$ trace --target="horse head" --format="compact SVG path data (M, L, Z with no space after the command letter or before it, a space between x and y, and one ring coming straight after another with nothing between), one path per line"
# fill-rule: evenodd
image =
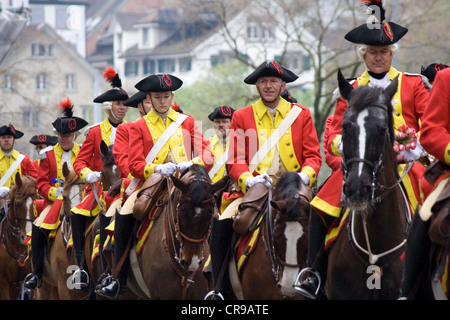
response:
M7 219L9 223L15 231L17 237L26 235L31 229L31 223L35 217L33 204L35 199L37 199L38 195L35 179L29 176L20 177L20 173L17 172L15 176L15 184L11 189L11 196L10 209L8 213Z
M340 70L338 74L339 87L342 97L348 101L348 107L344 115L342 126L342 141L343 145L342 168L344 175L343 192L344 204L356 211L364 211L370 208L373 204L375 190L382 169L390 166L394 177L397 178L396 164L394 160L393 143L394 136L393 131L393 108L391 101L398 88L398 78L394 79L388 87L384 90L378 87L362 86L355 89L343 76Z
M274 261L278 263L279 272L278 281L278 287L283 295L287 297L293 297L295 293L293 285L300 270L306 263L306 258L308 246L308 227L310 211L310 201L312 197L312 192L309 186L305 186L296 172L288 172L283 174L278 182L274 191L274 196L270 204L274 208L273 231L273 251Z
M224 189L228 186L229 180L228 176L213 184L206 170L203 166L194 164L189 169L189 171L180 178L172 176L172 180L175 187L181 192L176 210L176 218L178 238L181 244L181 251L180 263L187 271L196 271L201 265L203 258L203 246L208 240L211 222L216 207L216 203L214 195L219 191Z
M112 151L114 145L107 146L103 139L100 144L100 149L102 157L103 166L101 172L102 173L101 177L103 185L103 190L108 191L113 184L119 179L120 173L115 161Z

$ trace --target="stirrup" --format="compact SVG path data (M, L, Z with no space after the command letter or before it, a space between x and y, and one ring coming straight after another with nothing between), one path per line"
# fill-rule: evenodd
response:
M225 300L223 296L220 292L217 292L213 290L214 291L210 291L204 298L204 300Z
M322 283L321 278L319 272L315 271L308 267L301 270L293 286L294 290L301 295L307 298L312 300L316 300L318 296L320 288ZM314 293L312 294L308 291L301 287L303 283L304 284L309 284L306 279L308 279L310 274L315 275L318 280L318 285ZM308 276L307 278L303 278L306 273Z
M89 277L88 273L84 270L79 268L80 269L75 270L72 276L72 283L76 289L82 289L88 287L89 281ZM86 282L80 282L81 278L84 274L86 278Z
M29 273L24 279L23 281L23 285L26 289L30 290L34 290L35 289L40 288L40 287L42 283L42 279L37 276L33 273ZM29 281L33 276L36 276L37 281L36 288L30 288L26 286L25 287L25 283Z

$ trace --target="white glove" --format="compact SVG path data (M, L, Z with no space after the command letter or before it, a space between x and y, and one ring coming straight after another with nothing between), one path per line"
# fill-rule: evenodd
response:
M302 172L298 173L304 185L309 186L309 184L310 180L308 175Z
M257 183L262 183L268 188L270 188L272 185L272 180L267 173L264 173L255 177L251 177L247 179L246 184L247 190Z
M341 136L338 142L338 152L341 154L343 154L343 145L342 138Z
M399 151L398 155L402 157L406 162L412 162L417 161L420 157L425 156L426 156L426 152L425 151L417 139L417 144L415 149L411 150L409 150Z
M186 169L187 169L194 164L193 163L192 161L188 161L186 162L182 162L178 163L178 167L180 171L181 172L182 172Z
M101 172L95 171L87 173L85 177L85 181L88 183L94 183L98 181L101 177Z
M11 190L10 189L10 188L3 186L1 187L0 188L0 198L6 198L9 194Z
M58 187L55 192L55 198L59 198L58 197L63 195L63 189L62 187Z
M177 169L177 165L173 163L169 162L168 163L162 164L158 164L155 168L155 172L159 173L166 176L170 176L170 175L174 174Z

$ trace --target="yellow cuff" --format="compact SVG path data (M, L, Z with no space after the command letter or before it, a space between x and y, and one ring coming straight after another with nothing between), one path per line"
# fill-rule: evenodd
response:
M309 178L309 185L311 186L315 183L317 176L315 171L312 167L306 166L302 168L301 172L307 174Z
M450 164L450 143L449 143L446 148L445 151L444 156L445 162L446 164Z
M204 166L204 164L203 160L199 157L196 157L192 159L191 162L194 162L192 163L200 165Z
M338 156L342 156L338 149L339 149L338 146L340 139L341 141L342 135L337 135L333 140L331 144L331 148L334 155Z
M81 178L83 182L87 183L85 179L86 175L91 172L93 171L89 168L87 167L83 169L80 173L80 178Z
M57 188L55 187L51 187L49 190L47 197L50 201L54 202L56 198L56 192Z
M155 172L155 167L156 169L157 164L150 163L146 164L146 165L144 169L144 178L146 179L152 174Z
M242 192L245 193L246 193L246 182L249 178L253 177L252 173L250 172L243 172L245 173L241 174L238 180L238 184L241 189Z

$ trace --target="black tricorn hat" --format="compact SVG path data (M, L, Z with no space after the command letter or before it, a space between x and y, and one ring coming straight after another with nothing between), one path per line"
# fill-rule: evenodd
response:
M0 136L6 135L10 135L17 139L21 138L24 134L24 133L18 130L16 130L12 124L8 124L10 125L5 125L1 127L0 128Z
M292 96L288 90L286 89L281 93L281 97L289 102L293 103L297 103L297 100L293 97Z
M138 106L138 104L142 103L144 99L146 99L147 94L148 93L139 91L124 102L124 104L125 106L137 108Z
M28 141L32 144L35 145L44 144L50 146L50 145L53 146L57 144L58 142L58 137L44 134L38 134L40 135L35 135Z
M57 118L52 124L56 131L62 134L70 133L75 132L81 129L86 126L88 122L81 118L73 116L73 106L68 97L67 99L59 103L61 107L62 113L61 117Z
M183 82L182 80L170 74L160 74L156 75L152 75L147 77L143 79L134 86L140 91L147 92L167 92L174 91L178 89L182 86Z
M378 46L390 45L399 41L408 31L408 29L396 23L386 21L385 15L385 11L382 0L362 0L361 2L368 7L368 12L371 16L366 23L355 28L345 35L345 39L356 44L362 44Z
M299 77L289 70L281 66L278 62L274 61L265 61L253 72L243 81L247 84L256 84L258 79L265 76L270 77L277 77L281 79L287 83L294 82Z
M129 97L126 91L122 89L122 83L120 78L116 71L112 67L107 67L103 74L104 78L110 83L113 89L111 89L100 95L93 100L93 102L98 103L108 102L115 101L126 101Z
M449 67L449 66L446 65L441 63L434 63L425 68L422 64L421 71L421 75L427 77L430 82L434 82L435 77L437 73L438 72Z
M236 111L232 108L226 105L222 105L224 106L220 106L216 107L214 111L208 115L208 118L212 121L214 121L214 119L230 119L231 121L234 111Z

